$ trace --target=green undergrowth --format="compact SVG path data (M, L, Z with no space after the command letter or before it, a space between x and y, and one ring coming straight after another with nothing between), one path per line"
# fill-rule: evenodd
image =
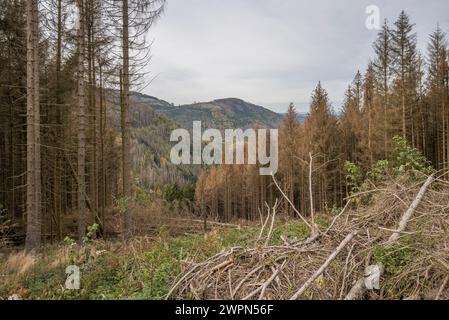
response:
M409 237L405 237L400 241L393 245L380 245L375 248L374 247L373 256L375 263L381 263L384 267L384 289L386 293L397 297L401 288L398 287L397 281L403 274L407 272L418 253L416 247L413 246L413 242Z
M119 243L92 242L81 248L73 244L48 247L26 269L22 265L27 263L27 258L22 256L15 264L10 261L12 256L0 258L0 274L5 281L0 282L0 297L4 298L13 294L18 294L24 298L33 299L162 299L167 293L174 280L188 263L202 261L227 248L234 247L255 246L260 232L260 226L236 229L213 231L205 235L188 235L170 239L162 227L159 237L142 245L142 241L135 240L138 244L133 243L124 247ZM309 230L303 223L294 221L276 224L273 230L270 245L282 245L284 240L289 241L306 238L309 234ZM80 290L70 290L64 288L67 277L66 269L70 264L80 267ZM267 236L269 225L267 227L263 237ZM318 224L327 224L322 221ZM264 242L264 237L260 243Z

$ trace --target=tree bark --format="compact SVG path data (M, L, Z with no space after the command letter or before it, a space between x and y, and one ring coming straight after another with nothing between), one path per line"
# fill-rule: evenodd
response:
M79 12L78 23L79 21L78 38L78 106L79 110L78 119L78 150L77 154L78 162L78 170L77 174L78 186L78 240L81 244L85 236L86 222L86 179L85 174L86 142L86 136L85 129L86 123L85 90L84 76L85 50L85 41L84 0L77 0L77 4Z
M313 171L313 158L312 153L309 153L309 160L310 158L309 167L309 194L310 206L310 210L312 225L314 225L314 210L313 191L312 177Z
M393 233L389 239L388 243L392 244L398 240L399 240L400 235L405 229L407 225L407 224L421 202L428 188L432 183L434 180L434 175L429 176L429 177L421 188L418 194L413 202L404 215L403 215L399 224L399 229L398 227L397 232Z
M40 217L41 213L40 166L40 119L39 96L39 70L38 31L39 24L38 19L38 5L37 0L30 0L26 2L27 22L27 218L26 247L27 251L33 251L39 248L41 243L41 224Z
M100 99L100 150L101 172L100 197L100 206L101 210L100 215L101 219L101 223L103 226L103 238L106 234L105 217L106 195L106 172L104 152L104 146L105 124L106 119L104 101L103 97L104 93L103 86L103 79L102 66L100 63L99 67L100 79L100 93L99 91Z
M123 68L122 72L123 80L122 129L122 154L123 170L122 174L123 182L123 194L127 201L127 207L124 213L124 235L125 239L130 239L133 234L132 198L131 183L131 158L130 149L129 114L130 110L129 97L130 84L129 73L130 73L129 66L129 29L128 6L128 0L123 0L122 16L123 30Z

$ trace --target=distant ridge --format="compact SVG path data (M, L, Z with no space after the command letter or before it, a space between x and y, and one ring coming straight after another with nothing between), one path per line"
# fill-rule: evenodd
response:
M177 106L155 97L133 92L131 98L134 103L149 107L162 116L177 123L182 127L191 129L193 121L202 121L203 127L220 129L229 128L247 128L257 126L269 128L276 128L283 116L261 106L250 103L238 98L230 98L218 99L208 102L201 102Z

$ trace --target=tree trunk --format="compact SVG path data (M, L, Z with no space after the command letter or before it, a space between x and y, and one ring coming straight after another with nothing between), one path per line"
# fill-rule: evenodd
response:
M40 176L40 121L39 92L38 29L38 5L37 0L30 0L26 2L27 20L27 219L26 250L31 251L38 249L41 243L41 229L40 218L41 204L40 185L41 181Z
M132 201L131 186L131 163L129 121L129 90L130 86L129 71L129 31L128 8L128 0L123 0L122 16L123 30L123 83L122 128L122 154L123 170L122 174L123 182L123 194L127 201L127 207L124 213L124 235L125 239L130 239L133 234Z
M79 110L78 119L78 170L77 174L78 176L78 240L81 244L85 236L86 222L86 184L85 169L86 147L86 136L85 131L86 121L85 98L84 68L85 58L85 36L84 5L84 0L78 0L77 2L79 13L78 48L78 106Z
M103 238L106 234L105 217L106 195L106 173L105 169L104 146L105 124L105 109L103 95L104 95L103 84L103 79L102 66L100 63L99 67L100 77L100 93L99 91L100 99L100 156L101 168L100 201L100 206L101 210L100 215L101 219L101 223L103 227Z
M309 193L310 209L310 213L311 217L312 225L314 225L314 210L313 191L312 177L313 169L313 158L312 153L309 153L309 161L310 159L309 166L309 180L308 178L309 186Z

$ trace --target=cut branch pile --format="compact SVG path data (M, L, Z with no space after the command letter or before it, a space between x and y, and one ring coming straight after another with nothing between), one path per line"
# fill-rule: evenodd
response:
M304 223L310 230L310 237L295 242L282 236L283 245L273 245L272 240L278 203L268 209L258 237L252 246L228 248L200 263L189 261L167 294L166 299L186 298L195 299L350 299L449 299L449 183L433 175L414 183L408 178L400 178L372 192L352 197L341 213L330 219L329 225L318 228L314 222ZM305 217L295 209L300 218L304 221Z

